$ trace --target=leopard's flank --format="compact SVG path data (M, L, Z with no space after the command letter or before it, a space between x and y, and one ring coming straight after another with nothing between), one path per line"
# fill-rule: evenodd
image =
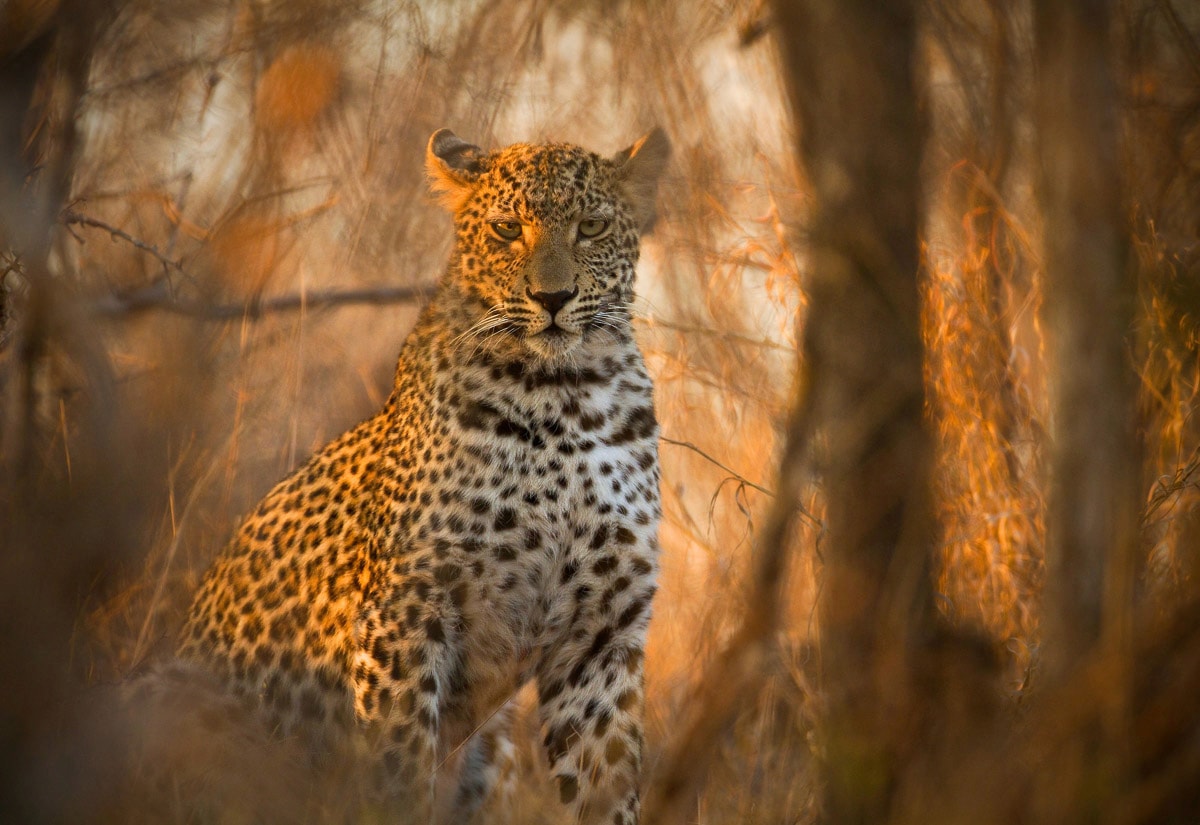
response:
M428 142L427 165L434 192L454 216L455 247L437 292L402 348L393 391L380 412L325 447L266 495L207 574L190 610L179 653L204 666L257 707L278 735L300 737L320 760L355 735L370 743L384 798L417 821L466 822L509 769L508 702L524 683L535 679L547 759L571 820L631 825L639 820L638 781L642 748L643 648L657 569L659 502L658 432L651 382L630 326L639 237L653 224L656 185L668 157L667 138L657 129L610 159L568 144L515 145L488 153L441 129Z

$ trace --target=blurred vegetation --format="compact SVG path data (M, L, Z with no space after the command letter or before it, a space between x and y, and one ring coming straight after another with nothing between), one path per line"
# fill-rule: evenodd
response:
M374 821L350 776L309 777L286 746L195 721L221 702L201 679L171 701L122 702L120 685L171 649L192 589L246 507L311 451L375 409L389 391L395 356L450 247L449 221L426 196L421 159L429 133L445 125L482 146L555 138L610 153L658 123L676 147L656 232L644 242L637 326L657 384L664 476L663 570L647 661L647 820L710 823L886 821L1195 823L1200 816L1200 11L1178 0L1079 3L1082 18L1057 18L1036 4L978 0L889 4L722 0L596 2L280 0L0 0L0 818L15 821ZM529 699L518 722L521 772L514 822L555 822ZM892 465L861 461L864 431L891 436L908 426L914 453ZM850 592L862 644L839 623ZM846 548L874 528L869 565ZM898 518L870 521L889 495ZM924 407L888 403L882 384ZM870 684L846 699L856 668Z

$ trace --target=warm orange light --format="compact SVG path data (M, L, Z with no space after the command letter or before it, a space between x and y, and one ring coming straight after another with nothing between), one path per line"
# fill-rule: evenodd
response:
M271 133L309 130L337 97L341 78L341 64L336 54L325 47L309 44L298 44L287 47L280 52L260 78L256 91L256 120L261 130Z

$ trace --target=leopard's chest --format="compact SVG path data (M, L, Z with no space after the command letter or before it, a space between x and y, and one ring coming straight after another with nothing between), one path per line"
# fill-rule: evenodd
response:
M647 492L647 482L657 479L657 425L649 380L636 372L626 374L614 368L609 371L596 370L572 372L550 378L535 374L522 380L496 380L476 386L473 382L459 395L451 421L450 449L455 469L442 479L449 493L462 492L469 500L470 509L496 513L490 527L483 518L483 532L498 540L508 540L507 531L541 521L559 527L545 532L551 544L566 546L574 540L568 528L578 527L582 521L625 518Z
M657 429L650 379L638 358L607 358L588 368L536 371L517 364L483 364L438 382L426 437L413 442L399 461L413 478L405 517L411 536L418 537L422 529L506 544L537 523L558 527L542 531L549 544L570 544L564 530L582 518L618 518L629 514L645 495L657 492Z
M470 683L502 693L521 681L569 620L576 588L567 581L568 571L607 551L612 535L654 531L658 510L657 428L650 384L643 371L611 369L568 374L557 378L500 371L500 381L491 373L476 375L442 396L451 402L441 417L445 429L430 428L431 455L441 459L423 467L416 452L409 458L421 480L405 497L401 546L407 547L434 570L456 570L451 599Z

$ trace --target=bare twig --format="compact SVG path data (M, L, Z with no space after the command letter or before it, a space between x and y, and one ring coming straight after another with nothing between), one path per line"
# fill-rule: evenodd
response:
M681 441L664 436L660 436L660 442L688 449L699 455L710 463L728 473L735 480L770 497L775 497L775 492L751 481L718 460L691 442Z
M735 481L739 484L739 488L749 487L769 497L775 498L776 494L773 490L753 482L720 461L691 442L681 441L664 436L660 436L660 441L667 444L684 448L692 451L710 463L729 474L731 480ZM812 525L820 529L824 529L824 522L797 502L792 505L798 513Z
M138 249L147 252L158 260L166 267L172 268L186 276L187 274L180 261L171 258L154 246L131 235L123 230L103 221L68 208L62 214L63 223L69 227L74 224L101 229L109 233L112 238L123 240Z
M1171 477L1163 476L1158 479L1140 519L1142 529L1152 523L1160 509L1176 494L1189 487L1200 487L1200 448L1196 448L1187 462L1177 468Z

